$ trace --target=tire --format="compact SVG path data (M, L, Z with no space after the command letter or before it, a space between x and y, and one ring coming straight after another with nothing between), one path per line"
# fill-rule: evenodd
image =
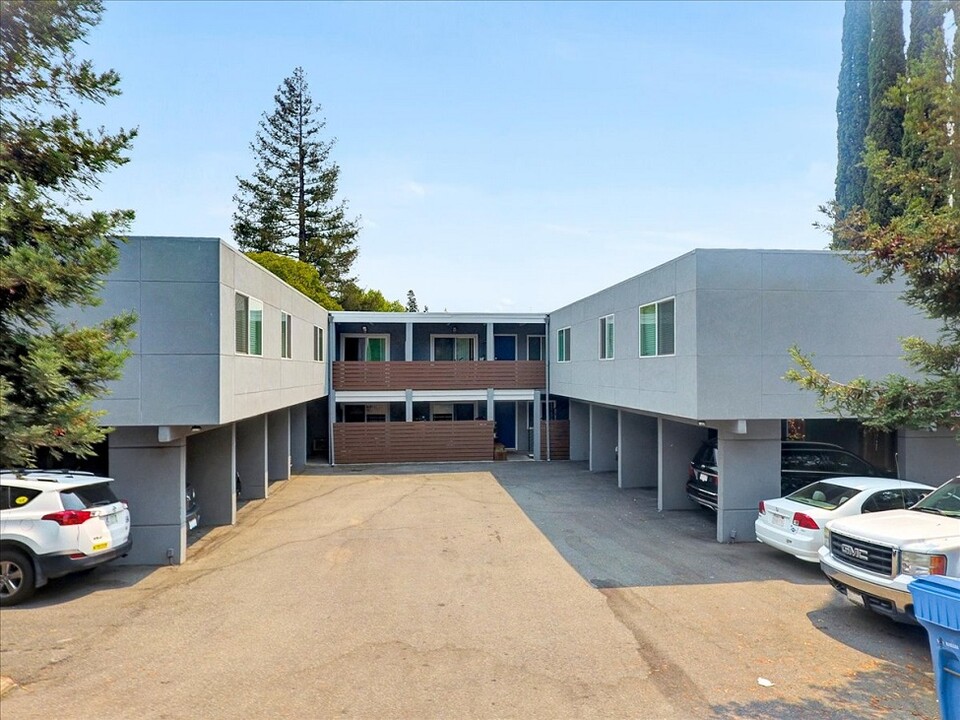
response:
M0 605L5 607L15 605L25 601L31 597L35 590L35 575L33 565L29 558L19 550L5 549L0 550Z

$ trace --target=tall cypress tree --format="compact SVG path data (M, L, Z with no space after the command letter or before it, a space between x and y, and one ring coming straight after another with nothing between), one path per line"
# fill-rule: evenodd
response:
M335 202L340 168L330 157L335 140L325 140L319 136L326 123L319 114L320 106L314 107L303 69L298 66L291 76L283 80L275 96L275 109L270 114L264 113L251 148L257 158L257 165L251 179L238 178L239 188L234 198L237 205L233 225L234 236L243 251L269 252L292 257L314 266L328 291L335 293L352 280L349 273L358 253L355 243L359 230L359 220L347 218L347 201Z
M907 53L907 61L915 61L921 59L927 47L939 37L942 41L944 34L944 19L949 7L947 0L912 0L910 7L911 20L910 25L910 40Z
M904 51L903 15L900 1L874 0L871 4L871 36L868 67L870 111L867 133L868 148L872 147L895 156L900 154L903 134L903 110L884 103L887 92L905 72L906 66ZM864 196L864 205L874 222L886 224L894 214L893 206L875 177L868 171Z
M870 3L854 0L846 0L843 24L842 47L842 58L838 84L837 119L838 160L836 179L836 202L842 217L851 208L863 206L866 171L862 163L870 106L868 79L868 58L871 30Z
M100 173L123 164L136 130L87 130L72 104L86 102L102 104L119 93L119 76L113 71L97 72L90 61L77 59L75 50L99 21L104 8L98 0L4 0L0 8L0 339L0 467L31 466L42 447L57 459L64 453L87 455L107 431L98 424L103 412L91 409L92 402L107 393L106 382L120 377L135 317L126 314L81 327L57 321L60 307L99 305L102 276L115 267L118 257L114 238L131 224L132 210L94 210L89 207L90 193L98 186Z

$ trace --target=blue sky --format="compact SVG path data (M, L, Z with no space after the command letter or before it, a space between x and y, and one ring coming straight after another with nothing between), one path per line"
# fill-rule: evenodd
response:
M361 284L403 301L409 288L432 310L547 312L698 247L824 248L829 238L814 227L818 206L832 197L836 157L835 107L843 4L839 2L490 3L110 2L82 55L121 73L123 94L102 108L84 108L88 123L140 128L128 165L105 176L96 205L135 209L134 234L219 236L229 240L236 176L249 174L255 161L249 147L262 112L271 110L277 85L299 65L304 67L315 103L320 104L341 170L340 194L363 220L357 273Z

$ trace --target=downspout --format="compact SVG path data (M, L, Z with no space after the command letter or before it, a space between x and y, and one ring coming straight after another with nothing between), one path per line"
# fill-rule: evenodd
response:
M335 321L332 313L328 313L328 325L327 342L328 346L327 363L328 393L328 462L331 466L335 466L334 427L334 423L336 416L336 411L335 392L333 386L333 375L332 370L335 357Z
M546 416L546 461L550 463L551 459L550 427L551 429L550 406L550 361L551 357L550 350L550 318L548 314L545 317L545 368L545 374Z

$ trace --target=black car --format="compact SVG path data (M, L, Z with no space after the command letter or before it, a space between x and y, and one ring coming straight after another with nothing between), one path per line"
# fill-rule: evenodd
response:
M885 477L889 474L879 470L862 458L834 444L803 441L781 441L781 494L785 496L811 483L828 478L846 476ZM690 464L686 489L689 498L703 506L713 510L717 510L719 479L717 456L717 439L712 439L704 442Z

